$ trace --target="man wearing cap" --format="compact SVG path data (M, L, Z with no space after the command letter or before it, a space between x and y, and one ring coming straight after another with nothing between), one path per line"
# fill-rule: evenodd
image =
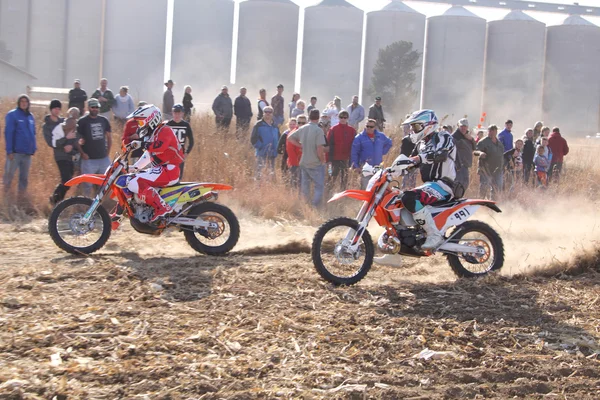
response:
M83 115L84 111L85 102L88 98L86 93L81 87L80 80L75 78L74 83L74 88L69 91L69 101L68 108L76 107L80 110L80 115Z
M282 125L284 121L284 99L282 95L285 87L280 83L277 87L277 93L272 97L271 102L271 106L274 111L273 118L276 126L278 127Z
M110 152L112 143L111 136L111 127L108 119L99 114L100 104L97 99L93 98L88 101L89 114L79 119L77 131L78 141L78 149L81 155L81 170L82 174L103 174L111 162L108 156ZM89 197L91 193L91 184L84 183L83 186L84 195Z
M100 115L109 120L111 119L111 110L114 104L115 100L114 94L111 90L107 88L107 78L102 78L100 82L100 87L93 93L91 97L97 99L100 105L99 111L99 115Z
M385 121L383 109L381 103L381 97L376 97L374 104L370 106L369 110L368 119L375 119L377 126L377 130L382 131L384 130L384 123Z
M229 128L233 114L233 106L231 98L228 93L228 86L223 86L219 95L214 100L212 105L212 109L215 115L215 119L217 128L222 130L227 131Z
M5 117L5 131L6 157L5 171L3 180L5 191L8 192L17 169L19 170L19 182L18 187L19 197L23 197L28 185L28 178L32 156L37 150L35 122L33 115L29 112L30 102L28 95L22 94L18 99L16 108L8 112Z
M470 135L468 119L464 118L458 121L458 127L452 135L457 151L455 163L456 171L456 175L455 182L460 183L466 192L468 188L470 180L469 173L473 160L473 155L476 145L474 138Z
M236 134L239 139L239 136L247 136L249 130L249 126L251 119L253 115L250 100L246 97L247 90L244 86L240 90L240 95L235 99L234 108L234 113L236 117Z
M185 111L184 106L179 103L174 105L172 110L173 118L166 124L170 126L178 140L185 157L190 153L194 145L194 140L191 125L183 119ZM184 166L185 162L180 163L180 181L183 176Z
M162 106L163 117L166 121L172 119L172 109L174 105L174 96L172 90L174 83L170 78L167 82L165 82L166 89L163 95L163 108Z

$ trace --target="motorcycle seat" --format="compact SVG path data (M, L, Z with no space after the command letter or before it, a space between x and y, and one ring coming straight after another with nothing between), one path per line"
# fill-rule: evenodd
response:
M430 206L435 207L451 207L456 205L464 201L464 199L459 199L453 198L447 201L439 201L430 205Z

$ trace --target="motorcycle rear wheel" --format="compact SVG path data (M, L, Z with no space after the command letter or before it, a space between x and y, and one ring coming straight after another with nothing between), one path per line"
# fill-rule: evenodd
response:
M311 253L314 266L321 277L327 281L335 285L351 285L357 283L365 277L373 264L374 250L373 242L368 231L364 231L358 251L352 254L348 251L344 251L344 238L350 230L355 232L359 226L358 222L354 219L343 217L339 217L330 220L324 223L317 231L313 239ZM358 268L349 267L351 261L359 261L360 255L364 256L364 261L356 263ZM331 236L326 236L337 228L342 228ZM347 274L343 271L351 271Z
M184 235L189 245L198 252L213 256L219 256L224 255L233 249L238 241L240 233L240 228L238 220L234 213L227 207L216 203L206 202L195 205L186 215L186 217L193 218L201 218L215 223L220 227L216 230L206 230L201 232L197 229L192 228L188 229L184 227ZM229 235L225 238L222 236Z
M482 247L486 250L486 254L480 257L461 255L448 254L447 259L453 271L458 277L471 278L485 276L491 272L500 270L504 262L504 249L502 240L498 233L491 227L487 224L480 221L468 221L457 227L462 230L452 239L452 242L477 245ZM474 238L466 238L466 236L474 236Z
M86 197L79 196L66 199L57 204L51 212L48 222L48 227L50 235L56 245L63 250L69 253L79 255L85 255L90 254L102 248L109 238L111 233L111 220L108 211L100 204L88 223L84 225L79 222L82 217L92 204L93 200ZM67 215L70 211L72 215Z

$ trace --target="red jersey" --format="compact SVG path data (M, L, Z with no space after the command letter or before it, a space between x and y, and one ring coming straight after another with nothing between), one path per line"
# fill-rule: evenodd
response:
M157 128L148 142L147 150L152 158L153 162L158 165L172 164L178 166L184 161L184 157L180 143L172 129L163 122Z
M286 151L288 156L287 163L288 167L298 167L302 154L302 149L301 147L294 144L289 141L286 141ZM291 131L288 135L292 133Z
M139 126L137 121L135 119L131 118L126 122L123 133L122 140L124 144L129 144L133 139L129 138L136 133Z

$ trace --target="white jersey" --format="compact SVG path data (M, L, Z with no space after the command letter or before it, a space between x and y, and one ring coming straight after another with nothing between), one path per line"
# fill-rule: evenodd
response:
M456 160L456 148L452 136L444 131L433 133L426 139L420 141L416 146L413 154L418 155L421 161L420 167L421 177L423 182L438 181L444 178L454 181L456 177L455 158ZM434 161L436 155L447 151L447 158L443 161Z

